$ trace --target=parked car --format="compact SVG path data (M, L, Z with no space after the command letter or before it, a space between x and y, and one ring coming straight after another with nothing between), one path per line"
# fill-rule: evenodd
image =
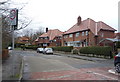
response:
M120 51L114 58L114 64L116 72L120 73Z
M12 50L12 47L10 46L9 45L8 50Z
M46 48L43 50L43 54L53 54L53 49L51 48Z
M43 53L44 48L37 48L37 53Z

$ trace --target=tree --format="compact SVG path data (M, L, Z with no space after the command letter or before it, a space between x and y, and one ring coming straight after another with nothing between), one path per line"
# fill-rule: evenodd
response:
M40 35L44 33L43 28L44 27L40 27L38 30L30 29L24 29L22 32L22 36L30 37L29 38L30 40L29 41L31 45Z
M7 48L10 43L11 45L12 33L13 32L11 26L9 24L9 19L8 21L9 17L9 13L11 9L10 5L14 4L15 3L11 2L11 0L4 0L0 1L0 15L2 15L2 20L1 19L0 21L2 21L2 44L2 48ZM31 20L27 17L20 16L23 17L17 21L19 21L19 23L17 31L27 27L32 21L33 20ZM25 6L23 6L17 10L20 12L23 8ZM23 15L21 14L19 13L19 15Z

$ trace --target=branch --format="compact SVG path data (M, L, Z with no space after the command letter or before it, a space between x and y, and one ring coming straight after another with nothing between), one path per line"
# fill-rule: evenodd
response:
M32 19L30 22L23 27L22 26L18 29L15 30L20 30L27 27L32 21ZM24 23L23 22L23 24L24 24Z

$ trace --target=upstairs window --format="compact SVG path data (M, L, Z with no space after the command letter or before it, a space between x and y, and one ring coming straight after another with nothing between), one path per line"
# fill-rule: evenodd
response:
M82 36L84 36L84 32L82 32Z
M73 37L73 34L69 34L69 37Z
M43 38L46 39L48 39L48 37Z
M64 38L68 38L68 35L64 35Z
M88 35L88 31L86 31L86 37Z
M104 37L104 33L101 33L101 37Z
M78 33L80 32L76 33L76 37L79 37L80 33Z

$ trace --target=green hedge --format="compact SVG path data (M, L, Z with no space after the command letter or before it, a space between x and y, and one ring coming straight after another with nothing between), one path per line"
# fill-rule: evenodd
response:
M118 42L116 42L116 47L119 48L120 48L120 41Z
M52 47L54 51L62 51L67 52L71 52L71 51L73 48L73 46L63 46L61 47Z
M112 57L112 48L107 46L104 47L100 46L94 46L90 47L82 47L79 51L80 53L87 54L93 54L93 57L95 55L100 56L104 56L105 57L110 56L111 59Z
M30 49L36 50L38 47L39 46L33 45L21 45L21 48Z

